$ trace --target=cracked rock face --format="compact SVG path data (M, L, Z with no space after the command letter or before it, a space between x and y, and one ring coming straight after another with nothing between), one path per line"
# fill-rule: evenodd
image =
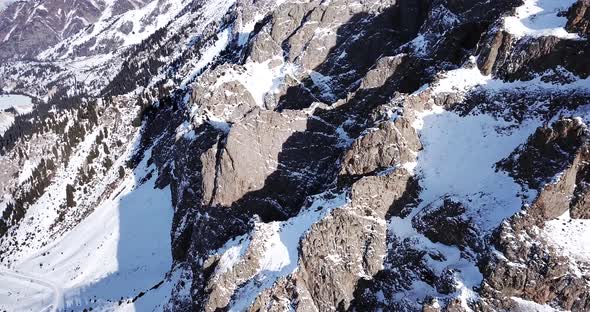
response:
M540 233L548 220L553 220L567 211L574 218L585 217L583 204L579 204L584 195L573 195L583 193L580 189L586 185L579 177L585 175L587 148L586 128L581 126L578 120L562 119L554 123L551 128L540 128L533 134L524 147L514 153L519 153L519 157L532 157L526 161L519 162L533 164L557 151L561 156L554 155L551 160L542 163L562 167L556 170L547 167L543 173L562 172L557 182L546 183L535 200L525 213L515 216L504 223L498 232L495 245L504 256L492 255L492 260L485 265L484 273L489 276L486 280L486 285L492 288L491 292L495 297L499 294L519 297L541 303L552 303L564 309L584 311L590 303L588 284L576 277L580 274L567 258L558 253L555 246L549 243ZM517 169L510 171L522 173L531 171ZM538 178L543 174L532 174Z
M212 205L229 206L249 192L257 191L263 188L266 180L271 174L279 169L278 157L285 143L294 133L305 131L308 119L302 114L285 112L281 113L266 111L255 110L238 123L234 124L228 134L224 149L221 152L219 167L219 173L217 177L218 189L212 197Z
M361 176L382 170L414 161L416 153L421 147L414 129L408 120L403 118L399 118L394 122L389 121L379 125L378 128L359 138L353 142L351 148L346 152L342 161L341 175Z
M568 16L568 21L566 27L569 31L578 33L581 35L586 35L590 34L590 2L586 0L578 0L568 11L567 18Z

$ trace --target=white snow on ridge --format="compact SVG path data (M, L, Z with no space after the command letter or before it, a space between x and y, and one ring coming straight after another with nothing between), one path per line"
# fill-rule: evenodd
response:
M490 75L486 76L481 73L476 64L477 58L471 57L463 67L443 73L440 79L431 85L425 85L414 93L417 94L430 88L431 92L435 95L442 93L453 93L461 95L478 88L489 93L505 91L534 92L542 92L557 91L561 92L578 91L590 92L590 77L582 78L578 77L561 67L554 70L547 70L546 72L536 75L533 79L525 81L517 80L510 82L495 78ZM554 74L559 74L567 76L568 82L562 83L544 79ZM422 121L419 117L415 122L415 126L419 128ZM434 108L436 110L443 108Z
M215 88L227 82L236 81L242 84L252 96L259 107L264 107L264 98L269 93L275 93L284 80L287 75L294 77L298 69L296 65L284 61L282 57L276 56L275 58L261 63L250 61L244 65L244 71L229 70L226 74L216 81Z
M435 94L439 93L454 92L463 93L479 85L485 84L492 80L491 76L483 76L476 65L476 59L472 56L467 65L458 69L446 72L443 76L432 88L432 92Z
M518 306L514 308L514 312L559 312L560 310L555 309L548 305L544 305L536 303L536 302L525 300L521 298L517 297L511 297L511 298L517 305Z
M559 13L567 11L577 0L524 0L524 4L517 8L514 16L505 17L504 22L504 29L518 38L526 36L536 37L547 36L554 36L566 39L577 39L581 38L577 34L568 32L564 29L568 19L564 16L559 16Z

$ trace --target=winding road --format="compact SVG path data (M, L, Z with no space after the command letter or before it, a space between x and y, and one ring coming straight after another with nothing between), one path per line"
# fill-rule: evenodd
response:
M63 293L60 287L50 281L44 279L40 277L24 272L12 270L5 268L0 268L0 281L4 278L12 279L24 284L33 284L41 286L43 288L49 288L53 295L52 298L52 303L48 306L41 311L48 311L55 312L59 311L59 308L63 306Z

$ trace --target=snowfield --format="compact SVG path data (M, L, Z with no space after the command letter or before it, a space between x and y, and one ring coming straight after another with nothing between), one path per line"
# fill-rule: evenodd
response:
M32 99L28 96L12 94L6 95L0 95L0 136L4 134L12 124L15 118L15 114L25 114L31 112L33 109ZM14 112L9 111L14 109Z
M467 203L472 210L473 216L480 220L478 225L486 232L494 229L503 219L512 215L519 211L524 203L521 186L506 174L495 169L495 163L506 157L529 137L542 122L538 120L526 120L520 124L497 119L485 114L477 115L460 116L453 112L444 111L441 107L435 107L432 111L426 112L420 134L424 149L419 155L416 169L422 178L421 183L422 189L421 198L426 205L448 194L455 199Z
M32 100L30 97L23 95L15 95L9 94L7 95L0 95L0 110L5 110L13 108L20 114L24 114L32 111L33 107Z
M577 39L580 37L576 34L567 32L564 28L568 19L564 16L560 16L560 12L566 12L577 0L525 0L523 5L517 8L514 16L506 17L504 21L504 28L510 33L519 38L526 36L534 37L551 36L568 39Z
M546 222L543 232L543 236L563 255L568 257L575 262L586 262L590 266L590 220L586 219L571 219L569 211L568 211L557 219Z
M475 224L485 233L492 231L506 218L519 211L524 203L521 188L514 180L502 172L496 172L494 164L508 155L531 134L535 131L539 123L534 120L518 125L486 115L471 115L462 117L453 112L446 111L441 107L435 106L432 110L423 112L414 124L419 132L423 147L418 156L415 172L419 176L422 189L420 196L421 204L405 218L393 217L389 222L389 233L401 240L410 239L418 249L445 255L446 260L441 262L431 259L428 263L441 275L444 269L449 267L456 270L455 277L459 281L460 297L465 308L469 299L475 299L478 295L472 290L480 285L483 277L475 263L463 257L460 248L433 242L414 228L411 220L430 204L441 205L443 197L447 196L465 205L467 209L466 216L473 218ZM427 295L440 296L435 289L424 283L415 283L413 288L402 295L417 300ZM449 76L452 80L456 75L452 72ZM468 84L475 83L469 80Z

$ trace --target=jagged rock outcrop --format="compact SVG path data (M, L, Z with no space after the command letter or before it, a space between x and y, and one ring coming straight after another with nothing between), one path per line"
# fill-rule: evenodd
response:
M529 139L526 145L514 152L509 159L500 164L520 181L539 189L539 194L531 205L523 212L504 222L496 234L494 245L502 254L492 253L484 265L484 272L486 279L483 290L495 298L516 296L544 304L550 303L567 310L584 311L590 307L590 291L584 277L580 280L579 275L587 276L587 272L580 273L573 268L568 258L562 255L540 235L541 229L545 226L545 222L557 218L570 209L573 218L584 216L583 204L576 206L579 196L573 195L584 183L579 186L580 176L585 176L588 153L586 127L577 120L569 119L562 119L555 122L551 128L541 127ZM510 300L501 299L500 306L510 307ZM548 181L551 177L555 181Z
M218 79L223 76L230 73L231 69L221 66L210 72L205 73L195 87L192 93L192 104L195 108L195 114L198 116L205 116L214 122L218 120L222 122L233 123L237 122L256 107L256 103L250 92L239 81L231 80L226 82L218 83ZM203 121L199 117L199 120L193 121L198 123Z
M219 169L217 177L215 194L211 197L213 205L230 206L249 192L257 191L265 187L265 182L271 174L279 169L279 155L288 139L296 132L302 132L306 129L307 123L306 115L298 112L279 112L254 110L240 122L233 125L229 132L219 160ZM209 163L205 165L215 167L215 163Z
M553 219L561 215L571 207L573 198L583 201L582 189L584 188L584 180L588 147L588 137L586 125L575 119L561 119L553 124L551 128L539 128L522 148L514 152L505 160L498 163L498 167L508 172L518 181L534 189L544 188L530 209L529 213L537 215L540 221ZM575 214L585 210L582 203L572 210ZM579 188L576 184L582 184ZM574 193L580 195L574 197Z
M508 32L502 31L498 31L498 32L490 34L490 38L486 40L480 49L480 55L478 59L478 66L484 75L490 75L494 70L494 66L498 66L495 64L501 64L505 62L505 59L501 59L507 56L512 43L512 36Z
M288 302L298 311L346 309L350 306L359 278L367 278L377 273L382 267L381 259L387 251L385 217L388 211L403 195L410 176L406 171L401 170L384 176L364 177L352 185L350 202L344 206L336 208L323 220L313 225L300 243L301 254L298 260L299 268L295 273L281 280L271 288L261 293L250 310L255 311L262 308L279 309L281 303Z
M452 199L446 198L440 202L436 202L427 206L412 219L412 224L416 230L422 233L432 241L464 248L469 247L475 250L482 249L478 241L477 230L473 221L467 216L465 216L466 209L461 203L455 202Z
M497 254L488 259L482 271L486 277L486 281L483 286L483 293L492 298L500 298L496 301L492 299L493 304L506 309L510 309L510 297L518 297L544 304L549 304L561 307L563 309L575 311L583 311L589 309L590 299L590 290L586 282L572 268L570 263L566 257L560 255L538 235L538 229L535 225L535 220L527 215L520 215L503 224L499 232L495 245L502 256ZM532 245L525 242L535 241Z
M414 129L406 118L401 117L393 121L388 121L380 124L378 128L359 138L353 142L351 147L344 155L342 163L341 175L361 176L396 166L400 166L405 163L412 162L415 160L415 154L421 147Z
M327 219L313 226L310 232L301 243L301 273L310 294L318 310L347 309L353 297L353 293L360 277L368 277L377 273L382 267L381 259L386 253L386 225L385 216L392 205L401 198L410 177L404 170L380 177L365 177L352 185L350 209L338 209ZM334 265L342 263L344 270L339 266Z
M590 2L586 0L578 0L569 10L567 15L568 19L566 29L571 32L576 32L582 35L586 35L586 36L590 34Z
M562 119L557 121L550 127L539 128L529 139L527 143L519 150L512 153L506 160L499 162L498 167L508 172L521 183L526 183L532 188L536 189L546 183L556 175L564 170L573 160L575 152L587 141L587 130L585 125L578 120L572 119Z

